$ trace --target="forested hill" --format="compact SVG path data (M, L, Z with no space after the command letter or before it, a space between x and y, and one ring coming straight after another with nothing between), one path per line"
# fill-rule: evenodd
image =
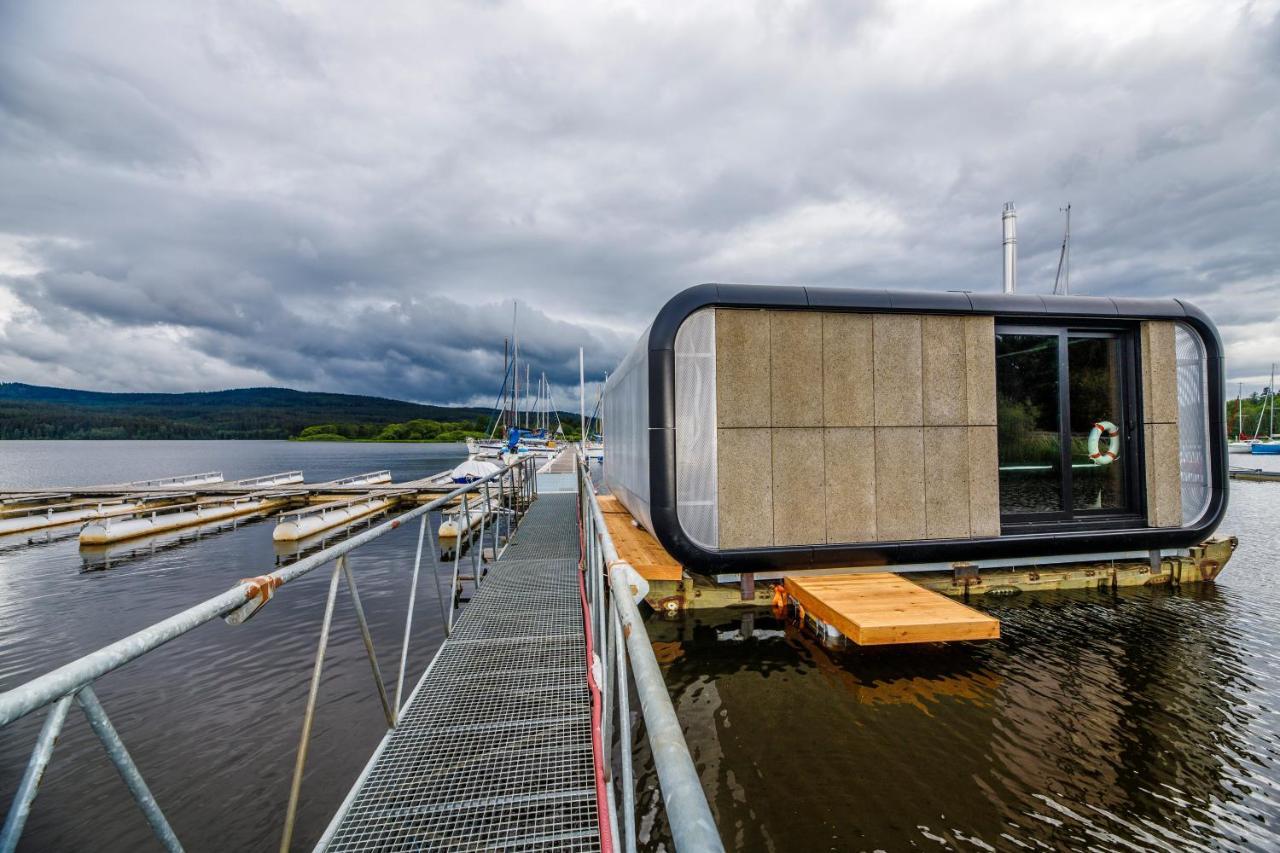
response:
M423 419L454 422L489 416L486 409L425 405L377 397L298 391L280 388L250 388L212 392L168 394L95 392L0 382L0 439L282 439L298 435L305 427L317 424L383 424Z

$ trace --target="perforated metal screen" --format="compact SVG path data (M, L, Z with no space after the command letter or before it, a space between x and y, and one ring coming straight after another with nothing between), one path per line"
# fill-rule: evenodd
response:
M604 425L605 453L603 475L606 486L646 528L652 530L650 507L648 344L649 331L647 330L606 383L604 402Z
M1209 504L1208 403L1206 351L1198 334L1187 325L1175 324L1181 480L1182 524L1189 527L1203 515Z
M684 532L698 543L711 548L718 548L715 320L714 308L696 311L680 327L675 338L675 395L676 495L677 515Z

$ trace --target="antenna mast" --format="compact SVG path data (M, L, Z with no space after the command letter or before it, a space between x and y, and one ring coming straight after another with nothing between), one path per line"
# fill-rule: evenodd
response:
M1071 205L1069 201L1066 207L1059 209L1065 212L1065 231L1060 253L1060 257L1053 292L1056 296L1069 294L1070 231Z

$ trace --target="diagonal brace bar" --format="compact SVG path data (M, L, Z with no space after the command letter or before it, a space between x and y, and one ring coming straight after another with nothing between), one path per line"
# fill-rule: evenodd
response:
M92 728L144 814L154 833L163 846L172 853L180 853L184 849L163 814L136 766L97 698L91 686L86 685L76 695L76 699L83 710Z
M369 660L383 710L389 728L394 728L396 723L396 715L388 697L384 680L381 674L368 624L358 593L353 574L350 569L348 558L344 555L338 562L347 581L362 638Z
M57 701L50 711L43 725L17 793L0 834L0 853L11 853L15 850L31 808L58 737L65 722L74 694L68 694Z

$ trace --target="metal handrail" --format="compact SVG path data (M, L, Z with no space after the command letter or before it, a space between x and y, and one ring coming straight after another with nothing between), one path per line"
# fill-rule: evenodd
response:
M680 853L723 853L723 845L649 639L644 622L633 598L636 586L645 583L626 560L620 558L606 525L583 455L577 455L578 490L583 534L583 555L590 629L595 638L602 696L603 748L612 751L610 728L616 715L621 768L622 824L622 848L617 844L619 831L615 817L615 789L619 788L608 757L603 761L609 801L600 805L608 809L610 831L614 838L613 850L636 851L636 831L628 671L637 689L643 719L675 848Z
M303 725L281 847L289 849L311 728L340 574L346 580L388 726L393 727L402 707L399 702L403 687L422 552L430 513L460 496L497 486L500 504L509 496L515 508L527 507L533 492L533 459L522 459L306 558L268 574L242 580L231 589L1 694L0 699L0 728L39 709L52 705L32 752L28 765L0 833L0 853L10 853L16 846L72 703L80 706L162 845L172 851L183 849L93 691L93 682L164 644L222 616L230 624L240 624L259 610L283 585L335 560ZM421 521L394 705L380 670L348 558L351 551L398 528L417 517ZM473 536L468 536L477 578L482 571L482 554L476 555ZM506 528L509 539L515 519L508 515Z

